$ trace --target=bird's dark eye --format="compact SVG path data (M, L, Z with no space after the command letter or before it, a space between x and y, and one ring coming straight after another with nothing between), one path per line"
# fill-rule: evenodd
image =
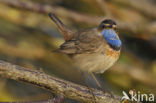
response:
M108 26L109 28L113 28L113 26L111 25Z
M105 29L105 25L102 24L102 25L99 26L103 29L104 27Z

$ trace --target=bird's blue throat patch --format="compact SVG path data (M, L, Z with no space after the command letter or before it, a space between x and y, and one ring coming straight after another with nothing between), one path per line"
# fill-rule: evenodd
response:
M111 48L112 48L117 51L120 50L122 44L120 39L117 37L117 33L112 29L104 29L101 33Z

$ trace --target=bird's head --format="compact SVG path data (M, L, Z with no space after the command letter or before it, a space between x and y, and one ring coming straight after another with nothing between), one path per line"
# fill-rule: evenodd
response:
M100 25L99 26L99 30L101 31L105 29L112 29L117 32L117 24L115 23L116 22L110 19L105 19L107 20L102 21Z
M106 40L107 44L109 44L110 47L117 51L120 50L122 44L120 39L119 38L117 34L117 24L115 23L116 22L110 19L105 19L107 20L102 21L98 28L98 30L99 30L101 34L104 38Z

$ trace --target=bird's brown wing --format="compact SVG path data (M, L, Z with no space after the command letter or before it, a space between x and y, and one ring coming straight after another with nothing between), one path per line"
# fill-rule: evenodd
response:
M74 39L73 37L72 39L67 41L61 45L59 49L55 50L58 52L60 52L66 54L76 54L87 53L91 53L96 52L96 51L100 46L101 45L103 44L103 41L101 37L97 35L99 34L96 33L98 33L97 31L93 29L88 29L90 30L87 30L77 33L77 35Z

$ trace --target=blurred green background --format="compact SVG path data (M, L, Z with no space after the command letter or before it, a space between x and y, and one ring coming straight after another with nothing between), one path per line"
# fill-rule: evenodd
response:
M127 92L132 89L134 89L143 93L152 93L156 95L156 10L156 0L0 0L0 59L15 64L29 68L34 69L43 70L45 73L77 83L82 84L81 75L72 65L71 59L65 55L51 52L60 46L64 41L61 35L58 31L55 25L48 16L48 12L53 12L70 28L74 30L81 30L87 28L98 26L103 19L108 18L113 19L118 23L119 35L123 43L121 55L119 61L111 68L103 74L97 76L101 79L100 80L102 85L105 89L110 91L115 94L121 96L123 90ZM0 77L0 102L9 101L29 101L44 100L49 98L53 95L47 91L33 86L28 84L21 83L16 81Z

